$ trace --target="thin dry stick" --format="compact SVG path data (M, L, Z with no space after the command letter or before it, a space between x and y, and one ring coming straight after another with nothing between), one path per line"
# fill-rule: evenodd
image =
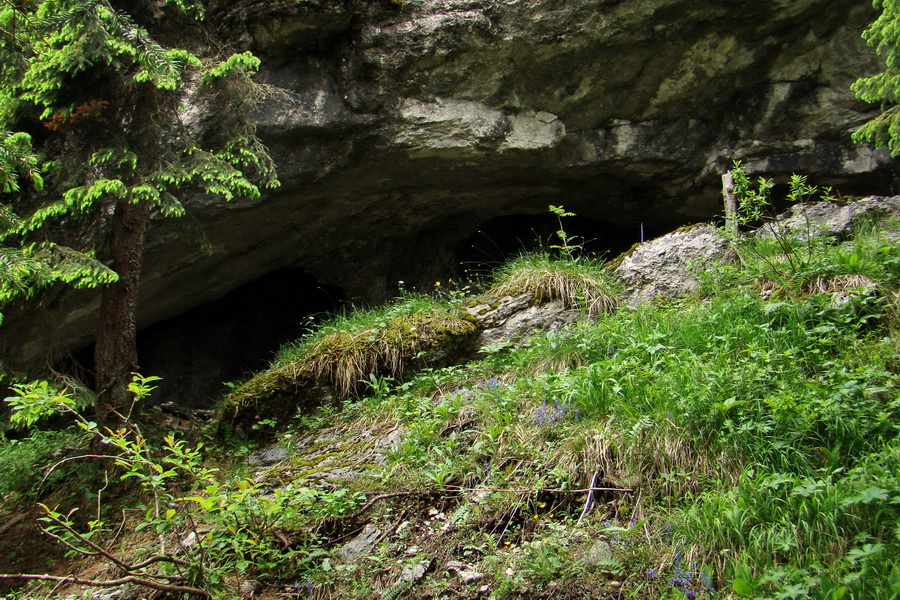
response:
M42 527L44 533L83 555L88 556L102 556L107 559L126 572L132 572L154 562L167 562L182 565L188 565L186 561L170 556L159 555L136 566L128 564L113 555L102 547L80 534L67 524L47 513L45 516L59 526L63 528L79 540L94 550L93 552L78 548L67 541Z
M607 492L612 492L633 493L634 489L624 488L618 488L596 487L592 486L588 488L572 490L552 489L545 488L523 489L484 488L472 488L449 485L445 488L454 490L465 491L508 492L506 493L527 493L531 492L538 493L552 493L577 494L600 491Z
M211 594L203 590L191 587L166 584L133 576L128 576L113 580L98 580L84 579L72 576L61 576L30 574L0 574L0 580L29 580L50 581L97 587L114 587L130 583L167 592L185 593L212 599Z
M505 536L509 528L512 523L513 519L518 512L520 507L518 506L514 506L507 521L505 526L498 539L498 546Z
M395 492L397 493L382 494L371 499L356 512L346 517L343 517L342 520L352 520L357 518L367 511L376 503L383 500L395 497L411 496L416 495L429 495L434 492Z
M734 185L734 179L731 171L728 171L722 175L722 180L726 226L727 231L736 237L739 233L739 225L737 199L733 191Z

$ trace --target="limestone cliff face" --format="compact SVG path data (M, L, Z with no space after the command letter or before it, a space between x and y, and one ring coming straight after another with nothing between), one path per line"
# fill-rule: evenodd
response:
M322 282L341 287L350 296L378 299L390 293L398 279L423 280L448 273L457 259L451 248L491 219L508 215L543 213L548 203L563 204L580 215L622 227L663 228L714 216L719 207L719 175L733 159L741 159L750 171L774 175L802 171L816 183L841 185L845 191L884 192L892 170L888 156L851 143L848 134L873 114L873 108L856 101L848 87L857 77L877 70L879 61L859 36L874 14L868 3L848 0L410 0L401 3L355 0L222 0L209 19L265 61L261 78L271 91L257 113L259 129L280 166L281 189L258 200L226 204L194 198L187 217L177 221L159 220L151 233L141 293L140 323L148 324L198 305L281 266L301 267ZM94 303L89 294L59 297L41 327L11 318L3 345L6 356L33 358L52 346L65 347L90 341ZM214 128L216 115L205 115L203 124Z

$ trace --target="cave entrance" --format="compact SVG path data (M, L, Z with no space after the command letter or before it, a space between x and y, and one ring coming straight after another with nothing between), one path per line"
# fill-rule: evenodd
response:
M171 402L187 409L208 408L229 389L226 383L240 380L267 366L281 345L301 336L309 325L325 313L333 313L345 299L340 288L320 285L315 278L296 268L284 268L263 276L232 291L221 298L194 308L176 317L154 324L138 333L138 351L142 374L162 377L152 397L154 403Z
M461 264L473 272L488 272L518 254L543 249L549 250L551 245L560 244L555 232L560 229L557 217L549 212L536 215L518 214L495 217L482 224L478 231L460 241L455 250ZM575 243L581 245L586 254L611 259L630 248L633 244L642 240L642 229L640 225L629 228L614 225L608 222L578 215L563 219L563 226L568 236L575 236ZM643 230L644 240L655 232Z

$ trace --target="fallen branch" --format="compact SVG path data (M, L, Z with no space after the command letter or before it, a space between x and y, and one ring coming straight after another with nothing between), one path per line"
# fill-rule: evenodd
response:
M188 565L188 561L165 555L158 555L150 558L136 565L131 565L118 558L105 549L74 530L68 523L56 518L45 510L45 517L71 534L79 541L93 549L93 552L76 546L59 536L42 527L40 528L45 534L84 556L102 556L124 571L131 572L138 570L157 562L166 562L179 565Z
M588 488L572 490L553 489L543 488L513 489L493 488L471 488L451 485L446 488L461 491L488 492L525 493L533 492L536 493L547 493L578 494L601 491L604 492L610 492L633 493L635 490L628 488L619 488L597 487L592 486Z
M29 580L50 581L62 583L69 583L94 587L114 587L130 583L162 591L177 593L185 593L206 598L212 598L211 593L192 587L167 584L132 576L128 576L113 580L98 580L84 579L73 576L61 576L30 574L0 574L0 580Z
M430 495L434 492L395 492L397 493L382 494L371 499L356 512L346 517L342 517L341 520L352 520L357 518L367 511L376 503L383 500L395 497L399 497L419 495Z

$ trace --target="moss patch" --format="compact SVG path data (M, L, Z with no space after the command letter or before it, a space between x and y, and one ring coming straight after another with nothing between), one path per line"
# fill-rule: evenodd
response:
M643 242L636 242L627 250L621 253L605 264L604 269L607 273L611 273L621 266L625 259L632 255L635 251Z
M326 326L302 340L268 370L257 375L226 396L219 418L234 420L250 413L271 416L294 412L298 406L316 403L311 391L318 386L328 386L340 400L357 395L362 384L369 376L398 375L408 367L440 362L446 348L455 346L475 333L477 325L460 314L445 308L421 311L395 309L380 311L371 318L348 319Z

